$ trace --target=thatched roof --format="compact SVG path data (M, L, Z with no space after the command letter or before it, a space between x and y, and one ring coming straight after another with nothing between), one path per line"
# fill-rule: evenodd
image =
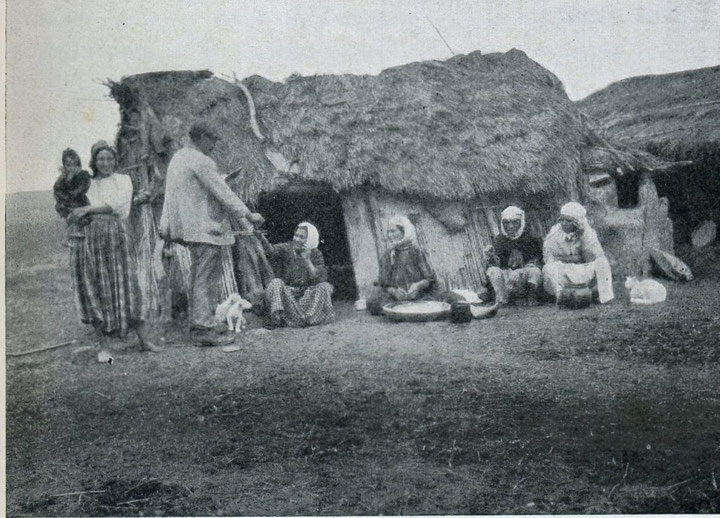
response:
M390 192L442 199L468 199L503 193L522 197L538 195L567 196L584 171L582 161L593 136L574 104L567 97L558 78L521 52L513 49L507 53L483 55L479 52L454 57L444 62L426 61L390 68L377 75L344 75L292 76L280 84L255 75L244 81L255 101L260 129L266 138L262 143L252 132L246 97L236 85L203 72L167 72L131 76L111 85L111 93L125 111L149 105L164 132L180 134L192 121L199 118L212 123L224 137L226 146L219 151L218 162L229 171L241 165L244 169L235 186L243 198L254 199L279 174L263 153L269 148L281 152L289 161L297 164L300 179L326 182L339 192L363 185L379 186Z
M712 67L669 74L636 77L617 82L579 101L577 105L605 135L624 144L639 147L670 160L702 160L709 155L720 156L720 66Z

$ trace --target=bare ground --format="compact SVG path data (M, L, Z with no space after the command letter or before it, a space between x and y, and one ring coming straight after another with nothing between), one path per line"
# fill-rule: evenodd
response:
M22 515L296 515L626 513L720 512L720 371L720 276L713 260L698 261L702 279L686 284L668 283L669 301L653 307L631 307L624 296L607 306L572 312L551 306L505 310L493 319L458 326L450 323L396 324L354 312L348 304L340 304L338 322L318 328L244 333L240 353L190 346L180 326L157 326L154 331L167 350L155 356L137 351L133 339L109 345L115 361L108 366L69 348L7 359L7 514ZM93 343L91 331L76 324L65 265L29 268L7 278L7 351L20 351L79 337L78 346Z

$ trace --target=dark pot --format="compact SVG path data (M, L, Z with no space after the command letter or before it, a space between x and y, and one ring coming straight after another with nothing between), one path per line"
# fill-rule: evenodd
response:
M472 319L472 315L470 305L469 303L459 302L455 302L451 304L450 314L449 318L451 322L456 323L469 323Z

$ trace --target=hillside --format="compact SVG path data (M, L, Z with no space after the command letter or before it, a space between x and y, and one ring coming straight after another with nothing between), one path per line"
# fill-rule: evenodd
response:
M55 212L52 191L33 191L29 192L11 193L6 195L6 270L8 274L18 273L23 270L55 266L66 266L69 251L64 245L66 233L66 224Z

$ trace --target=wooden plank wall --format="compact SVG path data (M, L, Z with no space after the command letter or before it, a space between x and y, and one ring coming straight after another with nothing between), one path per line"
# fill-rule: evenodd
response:
M363 299L369 298L374 290L373 284L378 278L379 269L378 252L376 241L374 217L368 206L366 190L360 189L347 194L342 197L342 204L348 242L358 293L358 298Z

